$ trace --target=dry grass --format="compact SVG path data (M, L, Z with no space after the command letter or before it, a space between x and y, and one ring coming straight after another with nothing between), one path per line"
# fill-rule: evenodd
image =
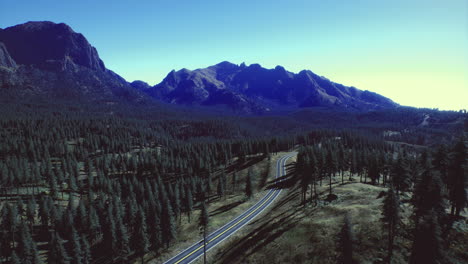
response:
M301 203L298 189L291 189L284 193L279 201L259 219L251 223L244 232L229 240L229 242L211 252L209 256L210 263L314 263L321 264L336 263L337 253L337 236L343 222L343 218L346 213L350 216L354 237L354 256L358 263L366 264L377 263L383 263L386 255L386 236L383 232L380 220L381 214L382 198L376 198L387 188L354 182L347 182L343 184L335 184L333 192L339 197L330 203L322 201L326 198L328 185L324 185L318 189L321 199L318 203L310 202L304 206ZM408 218L411 214L411 207L404 203L402 215L405 223L401 229L401 236L396 241L393 263L407 263L411 244L408 236L410 228ZM450 256L454 259L453 263L466 263L467 256L468 231L466 219L459 223L461 231L451 234L456 240L451 250Z

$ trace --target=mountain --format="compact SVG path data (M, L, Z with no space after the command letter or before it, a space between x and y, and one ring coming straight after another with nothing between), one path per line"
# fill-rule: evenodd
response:
M104 62L100 59L97 51L86 39L83 35L75 32L67 25L62 23L45 22L29 22L0 30L0 84L1 94L0 99L6 100L32 98L71 100L78 102L103 102L110 103L123 102L140 103L148 100L147 96L135 89L120 76L106 68Z
M304 70L296 74L288 71L279 65L273 69L265 69L258 64L244 65L246 64L237 65L226 61L207 68L193 70L183 69L176 71L171 71L162 82L150 88L146 87L140 90L155 98L171 103L176 104L210 106L216 105L225 106L235 111L253 113L309 107L322 107L334 109L357 111L363 111L393 108L397 106L393 101L376 93L342 85L331 81L324 77L319 76L308 70Z
M350 111L363 111L394 108L398 105L389 99L374 93L335 83L310 71L305 70L295 74L279 66L273 69L265 69L258 64L246 65L237 65L226 61L203 69L171 71L161 83L153 86L141 81L129 83L117 74L106 68L97 51L82 34L77 33L66 24L43 21L41 22L29 22L0 30L0 101L10 101L41 98L47 102L60 100L76 102L113 104L120 103L155 104L156 99L170 104L187 106L192 108L200 106L217 111L224 109L241 114L252 114L280 112L302 108L314 107Z

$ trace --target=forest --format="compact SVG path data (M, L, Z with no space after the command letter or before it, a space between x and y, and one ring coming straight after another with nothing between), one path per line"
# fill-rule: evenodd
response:
M141 110L71 107L62 106L33 112L26 105L9 108L3 104L4 116L0 119L0 263L127 263L141 259L149 252L155 256L177 242L182 216L197 222L198 212L217 197L223 197L228 190L251 196L250 177L259 177L250 173L241 183L235 173L257 156L269 159L276 151L299 151L293 173L277 182L269 182L269 188L288 188L297 184L300 186L303 204L317 201L317 187L328 184L328 200L334 199L332 178L340 177L344 182L344 172L357 176L359 181L388 187L382 219L388 231L388 258L392 255L392 242L397 235L400 199L410 192L414 209L411 263L448 263L443 257L448 245L444 240L454 221L466 207L466 113L430 111L440 125L465 118L465 121L454 126L417 127L421 116L429 111L415 111L413 115L407 114L413 110L391 113L356 114L347 117L337 117L338 121L320 122L319 120L339 114L328 112L296 113L291 116L213 118L200 113L188 118L183 112L162 112L160 109ZM351 252L343 252L341 263L350 263ZM400 132L389 135L383 132L390 130ZM348 119L338 128L340 118ZM394 123L392 118L407 117ZM349 243L344 236L343 250ZM349 120L360 120L359 125Z

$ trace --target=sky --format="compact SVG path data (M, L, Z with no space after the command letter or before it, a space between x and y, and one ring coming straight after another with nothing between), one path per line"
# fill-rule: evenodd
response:
M258 63L270 69L280 65L293 72L308 69L333 81L382 94L403 105L451 110L468 109L468 0L386 0L382 1L368 0L241 0L231 1L209 0L146 0L130 1L82 0L78 1L56 0L0 0L0 29L29 21L39 21L46 20L70 25L76 32L82 33L97 50L106 67L116 72L128 81L143 80L152 85L160 82L171 70L203 68L224 61L249 64Z

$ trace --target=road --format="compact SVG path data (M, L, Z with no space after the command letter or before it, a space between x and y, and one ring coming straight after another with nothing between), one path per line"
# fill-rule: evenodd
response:
M252 220L259 215L269 206L274 202L281 192L281 189L270 189L267 194L254 205L240 215L236 217L228 223L207 236L207 241L206 248L207 252L223 241L231 236ZM184 250L165 262L163 264L186 264L191 263L203 255L203 240L201 240ZM298 154L294 152L286 155L277 160L276 169L276 178L280 177L286 174L285 165L288 159Z

